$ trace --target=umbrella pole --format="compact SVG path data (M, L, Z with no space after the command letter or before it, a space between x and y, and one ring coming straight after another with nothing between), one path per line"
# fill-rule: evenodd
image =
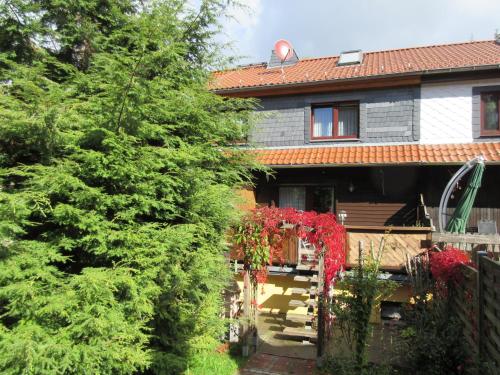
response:
M448 183L442 195L440 202L438 214L438 223L440 232L444 232L448 221L447 214L448 203L453 190L454 185L466 174L479 163L484 163L484 157L481 155L469 161L460 168L453 176Z

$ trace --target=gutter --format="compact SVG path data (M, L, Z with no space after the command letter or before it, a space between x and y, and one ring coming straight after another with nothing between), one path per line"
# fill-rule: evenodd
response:
M459 166L463 165L467 161L447 162L431 162L420 161L416 162L403 162L381 163L338 164L329 163L327 164L286 164L281 165L271 164L263 164L266 166L273 169L285 169L308 168L329 168L336 167L334 168L357 167L372 167L395 166L401 166L399 165L408 166ZM500 165L500 161L486 161L485 164L488 165Z
M386 78L412 77L437 75L451 73L470 72L492 70L500 70L500 64L493 64L491 65L480 65L452 68L447 68L431 70L417 71L405 73L393 73L374 75L363 77L358 77L343 79L320 80L283 84L276 84L242 87L238 87L227 89L218 89L212 90L214 93L222 95L227 94L269 90L274 89L297 88L315 86L330 85L336 83L344 83L376 80Z

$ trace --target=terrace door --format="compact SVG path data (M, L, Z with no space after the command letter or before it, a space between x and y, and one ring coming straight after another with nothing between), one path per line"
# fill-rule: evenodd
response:
M312 210L321 213L334 213L334 190L332 186L315 186L310 188L309 198L308 210Z
M300 210L316 211L316 212L321 213L334 212L334 190L332 185L318 185L316 186L281 186L279 189L279 207L291 207Z
M281 186L279 189L279 207L291 207L300 210L313 210L320 213L334 212L334 193L333 186L329 185L321 185L317 186ZM299 243L298 238L291 238L283 245L283 253L286 264L293 265L297 264L298 260L298 251Z

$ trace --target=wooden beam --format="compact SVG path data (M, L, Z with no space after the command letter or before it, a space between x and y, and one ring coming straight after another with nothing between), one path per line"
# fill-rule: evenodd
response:
M398 77L362 79L354 79L342 81L340 80L325 82L309 82L297 84L291 84L279 86L272 86L240 88L224 90L214 90L215 93L225 96L234 97L259 97L289 95L309 93L331 92L380 88L397 87L418 86L421 82L420 76L410 76L408 77Z
M413 232L431 232L433 228L429 227L423 227L389 226L375 226L345 225L345 227L348 231L351 230L356 230L379 231L387 231L392 232L396 231Z

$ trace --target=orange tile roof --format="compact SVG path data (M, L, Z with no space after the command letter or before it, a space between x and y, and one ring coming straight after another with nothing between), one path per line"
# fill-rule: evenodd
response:
M500 142L484 142L482 143L452 144L443 144L429 145L417 144L395 145L365 146L345 146L311 147L280 149L264 149L251 151L257 153L257 159L265 165L281 167L290 166L311 166L332 165L345 166L368 165L415 164L461 164L477 156L481 155L485 158L487 163L500 163Z
M349 79L373 77L400 74L414 74L447 69L469 68L480 66L493 66L500 67L500 46L491 40L489 41L481 41L400 49L364 53L363 62L359 65L337 66L338 56L302 59L294 65L283 67L283 73L280 68L267 69L267 64L256 64L230 70L215 72L210 88L214 90L234 90L248 88L267 87Z

